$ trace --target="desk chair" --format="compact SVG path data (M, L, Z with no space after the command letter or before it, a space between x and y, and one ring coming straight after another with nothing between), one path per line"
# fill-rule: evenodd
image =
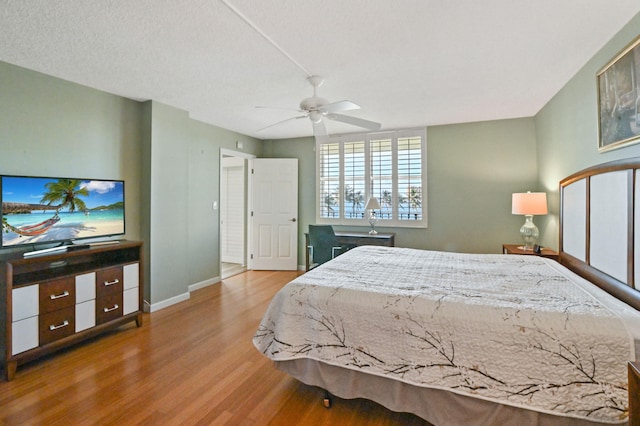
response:
M309 270L332 259L343 252L344 247L339 244L331 225L309 225L309 245L307 246L309 258Z

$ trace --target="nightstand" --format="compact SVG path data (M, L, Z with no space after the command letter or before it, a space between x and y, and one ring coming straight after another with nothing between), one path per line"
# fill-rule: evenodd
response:
M542 248L541 253L536 253L531 250L527 250L521 249L522 245L514 244L503 244L503 253L506 254L531 255L539 256L551 259L559 262L559 256L557 252L547 248Z

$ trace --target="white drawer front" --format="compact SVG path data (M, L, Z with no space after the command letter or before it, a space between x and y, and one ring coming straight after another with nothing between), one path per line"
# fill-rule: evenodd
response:
M96 322L96 309L95 300L90 300L82 303L76 304L75 309L75 331L77 332L91 328L95 326Z
M130 313L135 312L139 310L139 293L137 288L134 288L123 291L123 315L126 315Z
M123 288L126 289L137 288L139 285L139 263L125 265L123 269L123 282L124 280Z
M39 314L39 287L37 284L24 287L12 289L12 321L17 321L36 316Z
M38 329L38 319L37 315L32 317L28 318L12 323L12 355L15 355L38 346L39 342Z
M94 299L96 298L96 276L95 272L91 272L91 273L75 276L76 298L76 303L79 303Z

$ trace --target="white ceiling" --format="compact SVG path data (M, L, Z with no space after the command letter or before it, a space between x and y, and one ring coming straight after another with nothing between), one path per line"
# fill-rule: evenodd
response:
M257 130L297 114L298 103L313 92L305 77L316 73L327 79L318 94L331 102L346 99L356 102L362 108L345 114L380 122L387 129L532 116L619 30L640 10L640 1L634 0L326 0L0 0L0 60L136 100L153 100L188 111L192 118L261 139L287 138L312 135L312 126L308 120L295 120L261 131ZM330 134L359 131L359 128L330 121L327 125ZM293 109L262 109L255 106L270 106Z

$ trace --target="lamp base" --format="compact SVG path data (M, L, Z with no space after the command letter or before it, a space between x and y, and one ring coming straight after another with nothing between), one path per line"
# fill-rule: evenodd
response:
M527 251L531 250L532 251L538 239L539 235L539 231L537 227L533 222L533 215L525 215L525 222L520 229L520 233L524 243L524 246L517 248Z
M374 235L378 233L377 232L375 229L375 226L377 222L377 215L376 217L375 211L372 210L369 217L369 224L370 222L371 229L369 232L370 235Z

